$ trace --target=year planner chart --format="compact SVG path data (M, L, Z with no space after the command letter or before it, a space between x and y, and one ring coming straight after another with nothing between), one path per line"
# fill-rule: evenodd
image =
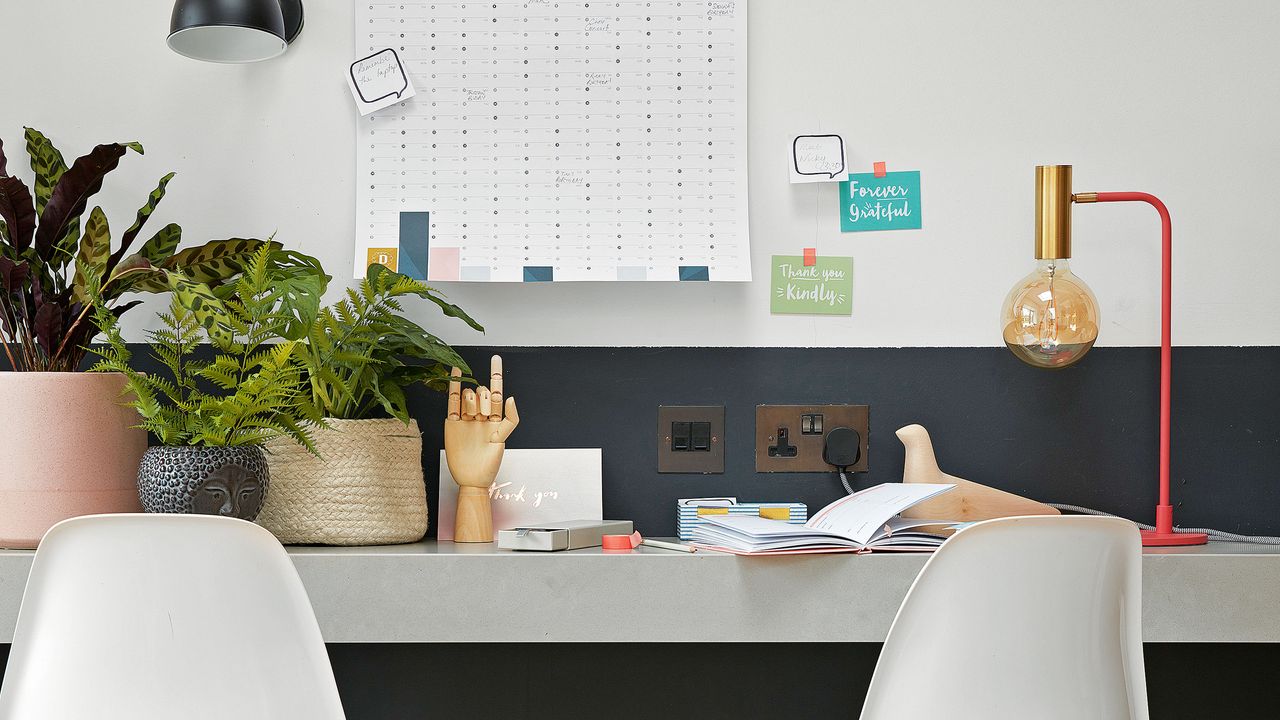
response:
M750 281L746 159L746 0L530 0L365 2L356 5L357 58L392 49L417 93L358 120L355 274L361 278L370 263L380 262L412 276L431 281L527 282L568 281Z

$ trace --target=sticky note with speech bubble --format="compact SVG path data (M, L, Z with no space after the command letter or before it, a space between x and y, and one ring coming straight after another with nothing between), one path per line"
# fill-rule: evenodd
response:
M836 182L844 178L847 166L845 145L841 136L837 134L809 134L794 136L789 149L790 183Z
M355 61L348 67L347 80L349 87L362 115L366 115L399 102L415 95L415 89L402 61L394 49L386 48Z

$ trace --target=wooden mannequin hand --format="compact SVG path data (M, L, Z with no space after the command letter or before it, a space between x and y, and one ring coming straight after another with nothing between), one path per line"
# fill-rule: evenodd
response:
M462 390L460 382L456 380L449 384L448 416L445 422L444 439L446 459L450 472L459 486L486 489L490 487L499 469L505 448L505 441L520 422L514 398L506 398L504 418L502 362L500 357L495 355L492 360L491 379L489 387ZM451 375L456 378L462 377L460 368L453 368Z

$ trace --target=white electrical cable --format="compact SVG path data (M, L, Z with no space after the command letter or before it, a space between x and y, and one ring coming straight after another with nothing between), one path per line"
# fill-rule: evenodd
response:
M1217 541L1226 542L1263 544L1270 545L1280 545L1280 537L1266 536L1251 536L1232 533L1206 528L1192 528L1174 527L1174 533L1202 533ZM1057 503L1046 503L1047 505L1056 509L1083 514L1110 517L1121 517L1112 514L1076 505ZM1154 530L1154 526L1135 522L1138 527L1145 530Z

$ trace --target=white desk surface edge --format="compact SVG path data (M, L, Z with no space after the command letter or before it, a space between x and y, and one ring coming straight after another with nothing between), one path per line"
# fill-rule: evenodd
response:
M827 555L751 558L704 552L690 554L642 547L629 555L603 554L600 549L552 553L518 553L496 550L493 546L428 542L380 547L290 547L289 552L308 591L326 642L749 642L754 641L883 642L900 602L928 556L915 554ZM1280 546L1213 543L1197 548L1147 549L1143 559L1143 640L1150 642L1280 642ZM23 591L33 555L32 551L0 550L0 642L11 642Z

